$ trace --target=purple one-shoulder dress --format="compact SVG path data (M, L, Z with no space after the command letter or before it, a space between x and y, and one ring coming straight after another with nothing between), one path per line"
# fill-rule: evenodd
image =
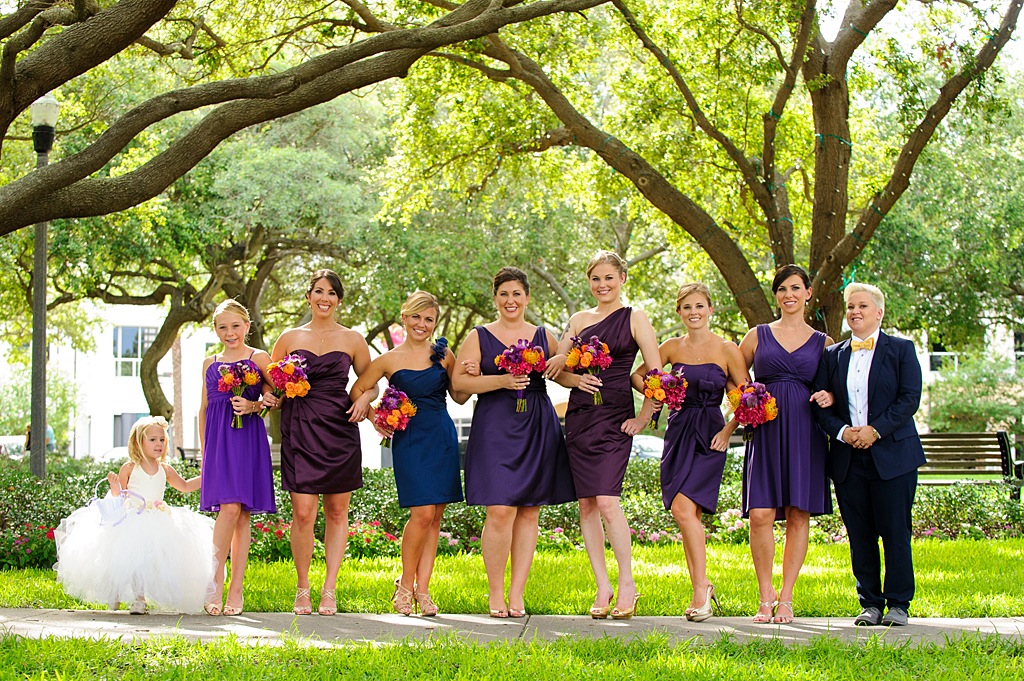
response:
M502 389L482 393L478 396L466 453L465 470L466 502L471 505L537 506L565 503L576 499L561 426L546 389L546 383L541 374L531 371L529 387L524 391L527 407L526 412L516 412L516 390ZM485 327L477 326L482 360L480 369L484 375L495 375L503 372L491 360L502 353L506 347ZM545 327L537 327L531 342L550 356Z
M603 384L600 390L604 404L594 406L592 394L574 388L570 394L565 420L567 448L577 499L598 496L620 496L633 438L621 431L622 422L635 416L633 394L630 379L634 361L639 348L632 336L630 325L631 307L623 307L613 312L597 323L582 330L578 335L585 340L595 335L608 346L613 360L610 366L598 374Z
M346 412L352 404L346 389L352 360L348 354L341 351L331 351L321 356L303 348L292 353L303 357L310 390L306 396L284 399L281 422L282 441L281 460L282 488L287 491L309 494L346 493L362 487L362 468L360 439L357 425L348 421L349 416Z
M682 370L687 383L686 397L681 409L670 412L665 434L664 451L661 462L661 484L664 507L669 510L676 495L680 493L709 513L715 513L726 459L726 453L712 450L710 446L713 438L725 425L721 407L727 380L726 375L719 365L712 363L689 365L677 363L672 368Z
M231 423L234 413L230 401L234 393L218 391L219 367L224 363L216 360L208 367L204 378L207 394L202 459L202 481L200 491L200 510L218 512L222 504L237 503L245 510L254 514L276 512L270 449L264 421L254 414L243 415L241 429L232 428ZM259 382L244 389L242 397L254 401L259 399L263 384L262 377ZM251 359L241 360L259 375L260 370Z
M799 348L789 353L778 341L767 324L757 325L758 342L753 361L753 372L756 380L765 384L769 392L777 401L778 418L753 428L753 438L747 443L743 468L742 513L748 518L750 508L775 508L778 521L785 518L785 507L790 506L818 515L832 513L831 495L825 467L827 448L826 436L813 418L810 401L811 386L823 353L826 335L817 331Z

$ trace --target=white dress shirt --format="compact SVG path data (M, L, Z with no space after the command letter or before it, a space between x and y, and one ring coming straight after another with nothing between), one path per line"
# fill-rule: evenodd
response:
M868 380L874 352L877 347L880 329L876 329L872 335L863 339L853 336L851 341L862 342L872 338L874 342L872 350L863 349L852 351L847 380L847 387L849 406L849 414L851 426L860 427L868 425ZM837 435L841 441L847 426L844 426Z

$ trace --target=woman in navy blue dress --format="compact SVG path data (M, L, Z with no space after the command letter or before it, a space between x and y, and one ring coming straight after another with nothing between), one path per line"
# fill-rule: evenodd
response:
M540 372L516 377L497 367L494 361L505 349L523 339L542 349L547 358L558 345L554 335L543 327L527 323L525 313L530 298L527 274L516 267L504 267L495 275L492 288L499 319L473 329L461 346L453 383L461 391L478 394L466 455L465 470L466 502L473 505L485 505L487 515L480 543L488 578L490 615L497 618L526 616L524 593L536 545L540 506L570 502L576 499L560 424ZM505 569L511 557L511 573L507 604L504 589ZM517 391L522 391L527 403L526 412L517 412Z
M825 348L833 343L832 339L808 325L804 318L806 304L812 294L808 274L795 264L778 268L771 285L781 312L780 319L749 330L740 345L747 367L752 366L755 380L765 384L778 406L778 418L755 428L746 448L743 467L742 513L750 519L750 548L759 587L759 608L753 619L755 623L788 623L794 620L793 590L808 549L810 516L832 513L831 495L825 468L827 445L825 434L815 422L811 409L811 388ZM778 520L786 520L781 589L776 593L773 584L773 568L775 551L774 522Z
M461 405L470 395L452 390L450 379L455 366L455 358L443 337L431 342L439 314L439 303L432 294L417 290L402 304L401 317L406 337L398 346L375 359L353 387L351 397L356 400L385 377L398 389L406 393L417 409L404 431L383 434L392 437L393 464L400 507L412 509L402 535L402 575L396 582L392 602L397 612L408 616L416 606L424 616L435 616L439 610L429 595L429 583L434 565L442 515L446 504L463 500L459 468L459 453L456 430L446 408L446 393Z

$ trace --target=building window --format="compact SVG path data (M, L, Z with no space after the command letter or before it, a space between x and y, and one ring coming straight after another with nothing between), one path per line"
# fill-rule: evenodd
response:
M115 376L139 377L139 368L143 354L147 351L152 344L159 330L155 327L133 327L123 326L114 328L113 343L113 353L115 361Z
M943 344L939 343L932 343L929 358L930 371L935 372L940 372L944 370L950 370L955 371L958 369L959 359L958 353L952 352L948 352Z

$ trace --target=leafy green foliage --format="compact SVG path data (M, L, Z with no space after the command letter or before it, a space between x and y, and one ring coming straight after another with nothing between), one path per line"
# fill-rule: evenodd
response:
M1007 369L1012 363L1006 358L978 355L966 355L961 358L957 369L943 371L941 378L928 386L928 425L935 432L977 432L1005 430L1016 435L1018 444L1024 439L1024 376Z
M0 432L7 434L22 434L31 420L31 368L21 364L9 364L9 373L0 380ZM46 397L48 421L54 431L58 451L66 451L68 425L77 410L77 386L59 371L48 371L46 378Z

